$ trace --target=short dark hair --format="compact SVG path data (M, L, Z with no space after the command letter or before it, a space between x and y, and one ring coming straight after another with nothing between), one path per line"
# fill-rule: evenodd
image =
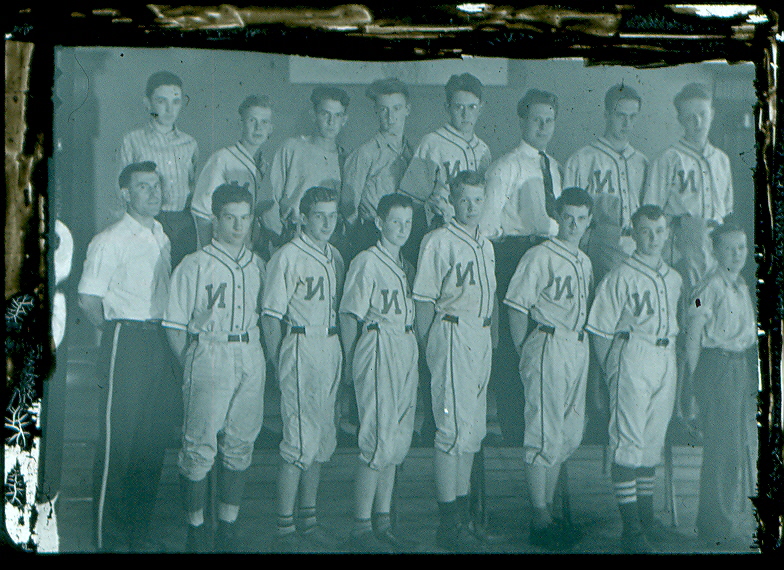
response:
M556 201L556 210L559 214L562 213L564 206L585 206L588 208L588 212L591 213L593 206L593 200L589 193L585 189L578 187L569 187L564 189Z
M367 97L376 102L379 96L383 95L398 94L402 94L408 103L409 97L408 89L403 82L396 78L389 78L373 81L368 87L365 93Z
M472 170L462 170L450 181L450 196L454 199L458 192L460 187L464 185L473 186L478 186L485 187L485 178L483 174Z
M530 106L537 104L551 105L557 117L558 109L558 99L556 95L549 92L536 89L529 89L517 104L517 113L520 118L526 118L528 114Z
M332 100L340 102L345 109L349 106L350 99L347 93L343 90L339 88L330 86L317 86L313 91L310 97L314 109L318 107L320 103L326 100Z
M674 98L673 103L679 113L680 113L682 104L691 99L700 99L710 101L712 101L712 95L709 89L705 84L699 83L690 83L683 87L683 88Z
M301 199L299 208L301 214L308 216L314 204L322 202L338 202L338 194L336 190L331 188L319 186L314 186L307 190Z
M631 219L633 227L636 228L639 224L639 222L643 217L651 221L655 221L663 217L667 219L664 212L660 206L651 204L647 204L642 206L633 214Z
M244 99L238 108L239 115L244 119L248 110L254 107L271 108L270 99L264 95L260 96L254 95L250 95Z
M446 97L447 103L451 104L453 98L456 92L461 91L473 93L481 102L483 99L483 86L480 80L470 73L464 73L460 75L455 74L450 77L445 86Z
M732 221L728 221L718 226L710 234L714 249L718 248L720 240L722 237L731 233L741 233L746 237L746 233L739 225Z
M642 100L636 90L621 83L613 86L607 91L604 99L606 112L609 113L613 112L618 102L622 100L635 100L641 109L642 104Z
M400 193L393 193L382 196L376 209L376 213L382 220L386 220L387 217L392 208L396 207L413 208L413 200L407 195Z
M212 204L211 208L213 215L219 217L224 206L231 203L248 203L252 210L253 204L253 197L246 184L241 186L235 182L223 184L216 188L212 196Z
M155 90L159 87L165 85L171 85L176 86L182 89L183 85L182 81L178 75L168 71L159 71L149 76L146 86L146 98L151 98Z
M124 167L119 176L118 180L120 189L125 189L130 188L131 181L133 173L141 172L148 173L153 173L157 172L157 166L155 162L151 161L140 162L132 163Z

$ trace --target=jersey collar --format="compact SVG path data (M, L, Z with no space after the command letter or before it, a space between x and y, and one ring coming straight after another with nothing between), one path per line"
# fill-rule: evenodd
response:
M329 243L327 243L326 251L322 250L306 233L303 232L298 236L303 243L305 245L321 256L326 258L328 261L332 261L332 249Z
M707 140L704 148L700 149L690 142L689 142L683 138L678 142L682 145L692 152L693 152L707 158L711 156L717 149Z
M622 151L618 152L610 143L605 137L599 137L597 140L597 144L602 146L604 151L609 152L627 159L634 155L637 151L628 143Z
M375 244L378 251L388 258L393 262L401 269L403 269L402 256L400 256L400 259L396 259L382 244L381 240L377 240L379 241Z
M230 260L235 263L242 265L246 258L251 252L243 245L240 250L236 258L234 258L231 254L227 252L221 244L213 238L210 244L215 251L219 253L224 257Z
M575 258L579 257L579 246L576 250L572 250L564 241L560 239L555 236L549 236L548 241L552 242L557 247Z
M634 262L643 268L648 271L656 274L662 277L664 277L668 274L670 269L668 265L662 260L660 265L658 269L654 268L647 264L640 258L640 257L636 250L628 259L627 262Z
M478 243L479 242L480 230L479 225L473 233L473 235L470 233L453 218L450 221L449 226L453 231L458 232Z
M452 125L447 123L443 128L452 138L455 138L467 145L470 148L476 148L479 144L479 140L475 132L472 136L470 140L465 139Z

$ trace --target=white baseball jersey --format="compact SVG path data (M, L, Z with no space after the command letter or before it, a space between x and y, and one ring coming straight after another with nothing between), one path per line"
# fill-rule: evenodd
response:
M728 156L708 142L701 151L685 140L681 140L664 152L652 165L643 203L660 205L668 215L679 216L687 214L707 220L721 221L733 211L734 201L732 178Z
M651 268L640 260L636 253L609 272L598 286L590 312L586 330L609 339L619 332L631 332L653 339L666 338L673 342L679 331L677 319L677 310L682 284L682 280L679 274L663 262L658 269Z
M491 158L489 147L474 134L470 140L465 140L452 125L448 124L422 138L400 183L400 190L421 202L431 201L439 204L439 207L453 215L453 208L448 202L449 184L457 173L464 170L473 170L484 173L490 164Z
M639 208L647 177L648 160L644 155L629 145L619 154L603 137L580 149L567 160L563 180L563 187L576 186L585 189L594 198L593 213L593 225L605 224L630 229L632 214Z
M191 211L194 215L209 221L212 215L212 196L216 188L222 184L235 183L240 186L246 185L254 199L254 205L251 211L255 211L255 204L260 198L261 184L270 166L264 161L250 155L241 143L236 143L230 146L220 149L211 156L204 166L198 178L191 204Z
M557 328L573 331L582 331L587 318L589 293L592 287L592 271L590 259L581 250L573 251L557 238L553 237L539 245L530 249L524 254L510 283L504 303L513 308L527 314L538 323Z
M344 207L352 218L358 215L361 219L372 221L376 213L376 208L382 196L397 192L401 180L413 156L413 150L408 140L404 136L401 149L394 148L390 143L390 139L382 133L377 133L374 137L353 151L347 158L343 169L342 196L347 202Z
M328 187L340 191L341 187L341 170L344 152L340 146L335 151L327 151L313 142L313 136L301 136L288 139L274 155L269 176L269 187L265 186L263 202L273 201L279 210L279 220L265 221L269 227L278 221L281 226L267 228L276 232L288 221L299 217L299 204L302 197L309 188L316 186ZM266 196L266 192L270 192L271 196Z
M492 240L504 236L555 235L558 231L558 223L547 214L543 171L544 163L541 153L523 140L518 147L492 164L486 173L487 187L485 206L479 225L483 233ZM547 154L550 165L549 169L553 184L553 191L556 198L560 197L562 185L557 161Z

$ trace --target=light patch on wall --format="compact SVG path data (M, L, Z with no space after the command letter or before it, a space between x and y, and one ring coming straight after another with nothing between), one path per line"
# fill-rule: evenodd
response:
M508 82L508 60L503 58L469 57L458 59L450 59L410 62L362 62L334 60L296 56L289 56L289 79L292 84L370 84L373 80L395 77L410 85L444 85L452 74L473 73L485 86L505 86Z
M705 17L713 17L730 18L741 15L745 15L755 11L758 7L754 5L730 5L707 4L703 5L676 5L673 7L676 12L686 12L693 13L698 16Z

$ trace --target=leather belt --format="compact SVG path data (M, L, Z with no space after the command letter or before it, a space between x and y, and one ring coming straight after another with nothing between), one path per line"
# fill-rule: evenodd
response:
M484 318L478 317L462 317L462 321L469 324L473 323L480 326L485 327L489 327L491 324L491 319L488 317ZM459 324L461 317L455 315L449 314L443 314L442 320L455 324Z
M370 323L366 325L366 331L380 331L381 329L388 330L403 331L401 332L408 333L413 332L414 328L413 325L399 325L388 323L381 324L377 323Z
M579 342L583 342L585 335L585 331L582 330L578 331L574 331L564 328L556 329L556 327L551 326L542 324L538 324L538 330L539 330L553 336L563 336L575 338Z
M670 339L666 337L655 337L648 335L634 333L633 337L634 336L645 340L656 346L663 347L667 347L670 343ZM624 331L615 334L616 338L623 340L629 340L633 334L628 331Z
M289 331L292 334L296 334L316 336L333 336L338 334L338 327L336 326L331 327L311 326L290 326Z

